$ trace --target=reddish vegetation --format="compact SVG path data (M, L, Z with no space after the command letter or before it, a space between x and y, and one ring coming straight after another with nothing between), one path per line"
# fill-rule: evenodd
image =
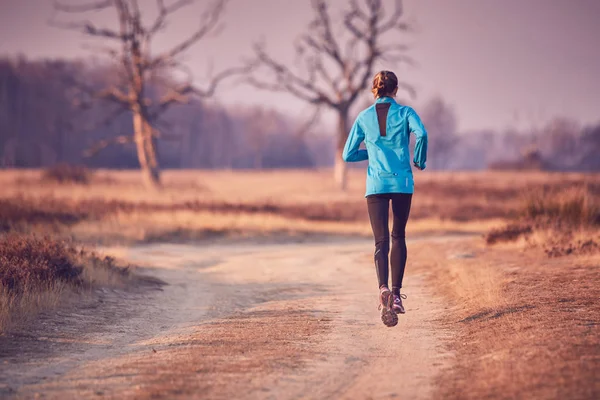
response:
M248 214L272 214L295 218L318 221L353 221L366 219L366 208L363 203L338 202L326 204L288 205L269 203L254 204L219 202L212 202L192 201L166 204L143 202L131 202L118 200L94 199L75 201L50 197L42 200L20 197L6 199L0 199L0 230L6 231L26 224L37 225L70 225L85 220L96 220L106 216L120 212L127 213L135 212L146 213L169 211L181 211Z
M492 229L486 236L486 244L495 244L499 242L508 241L514 241L523 235L527 235L533 232L531 225L527 224L518 224L512 223L502 228Z
M544 236L543 243L535 243L542 245L548 255L552 257L577 253L584 254L599 251L600 247L595 237L600 227L600 203L598 199L600 187L592 185L570 187L566 190L558 188L543 188L530 193L518 215L517 221L509 223L503 228L491 230L486 236L486 241L489 245L504 241L514 241L522 237L528 237L537 232ZM584 239L578 239L583 233L587 237Z
M25 290L43 290L53 286L58 282L77 284L81 284L81 274L85 266L92 264L97 268L102 268L113 271L117 271L121 274L126 273L126 270L116 268L113 259L106 257L102 259L93 254L77 248L69 243L49 238L38 238L28 235L11 234L0 237L0 282L3 288L7 289L9 293L19 293Z
M63 164L57 164L44 170L42 174L42 181L46 183L50 182L62 184L70 183L73 184L86 184L90 183L92 172L84 166L71 165L62 163Z
M0 232L5 232L13 230L23 231L28 229L29 226L42 225L48 227L56 227L62 225L70 225L78 222L88 217L88 214L83 211L76 208L66 206L65 202L58 202L52 199L45 199L42 201L18 197L9 199L0 199Z
M578 240L574 242L570 241L559 241L555 243L549 243L544 249L545 253L550 257L558 257L573 254L581 254L583 255L596 253L600 252L600 235L596 241L596 239Z
M81 266L74 264L73 259L77 253L76 249L64 243L48 239L40 239L14 234L0 238L0 281L3 287L11 291L18 291L33 287L42 288L54 284L58 281L71 282L77 279L82 270Z
M318 202L302 204L289 204L266 201L251 203L234 203L226 201L204 201L200 200L166 203L140 201L110 200L99 198L74 200L52 197L41 199L16 197L0 199L0 232L13 229L26 230L26 225L67 226L86 220L97 220L116 213L146 213L172 211L248 214L270 214L312 221L337 221L341 222L368 221L365 202L360 196L351 201ZM546 224L550 221L571 227L576 219L593 220L600 225L600 214L592 211L583 211L584 203L577 199L571 204L557 210L544 201L554 193L573 192L581 191L584 184L580 182L558 182L549 187L540 184L537 192L532 188L532 193L542 193L541 200L531 195L523 209L519 210L520 203L515 203L514 199L520 197L519 189L484 187L466 187L440 182L430 182L419 186L417 195L419 200L414 202L411 212L411 219L434 218L462 221L521 216L521 222L517 225L513 223L504 231L490 233L490 243L502 240L513 240L522 235L530 232L529 223ZM586 189L592 197L600 194L600 185L588 185Z

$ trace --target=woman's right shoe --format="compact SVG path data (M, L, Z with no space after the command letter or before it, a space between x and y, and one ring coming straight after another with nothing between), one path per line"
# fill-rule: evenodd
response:
M398 317L396 313L393 308L394 302L394 297L389 289L382 289L380 292L380 303L379 307L381 311L381 318L383 323L388 327L392 327L398 325Z

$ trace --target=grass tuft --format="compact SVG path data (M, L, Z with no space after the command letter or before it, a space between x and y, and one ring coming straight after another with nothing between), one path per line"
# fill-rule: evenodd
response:
M527 239L532 245L541 245L548 256L553 257L577 253L595 253L600 247L594 238L600 231L600 202L598 194L598 187L582 184L560 190L556 188L543 187L529 192L525 197L517 218L503 227L491 230L486 236L487 244L515 241L523 237Z
M89 217L89 210L79 207L72 207L67 201L57 201L51 198L47 198L43 200L39 200L17 196L18 197L0 199L0 232L5 232L14 231L23 232L30 231L32 227L41 226L45 227L49 232L53 232L62 226L68 226L76 223Z
M83 268L76 263L77 250L68 244L47 238L38 238L16 234L11 234L0 238L0 281L3 287L12 292L19 292L31 288L45 289L48 285L52 285L58 281L69 283L77 281Z
M71 243L50 238L40 238L30 235L12 233L0 237L0 333L6 330L16 319L25 320L43 309L50 308L57 304L64 290L97 285L113 285L124 282L128 275L128 270L117 266L114 259L107 257L100 257L93 253L77 248Z
M42 171L42 181L46 183L71 184L79 184L86 185L90 183L92 175L92 172L87 168L83 166L73 165L62 163L49 167Z
M571 228L569 229L595 227L600 226L600 204L597 193L592 193L592 190L586 186L581 186L561 191L553 190L546 188L530 192L526 197L524 208L522 211L522 218L534 222L539 226L544 225L548 227Z

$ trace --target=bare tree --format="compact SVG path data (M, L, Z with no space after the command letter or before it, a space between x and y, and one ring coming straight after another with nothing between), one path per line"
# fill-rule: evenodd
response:
M60 13L82 14L111 9L115 11L118 19L118 29L97 26L88 20L72 22L58 22L53 19L52 24L62 28L76 31L117 44L117 46L99 48L120 64L120 82L99 92L90 88L86 89L91 97L106 99L119 104L120 110L131 112L133 127L133 135L123 135L97 144L91 151L95 152L111 144L135 143L139 162L145 182L149 187L158 187L160 183L160 169L157 153L157 139L161 136L158 127L158 119L171 105L186 102L190 95L207 97L213 94L219 81L231 74L233 70L223 71L212 79L206 89L200 90L193 86L191 73L177 58L193 45L218 29L219 22L227 0L216 0L208 7L200 18L198 29L186 39L160 54L152 55L150 46L152 39L166 26L168 18L177 11L191 4L194 0L176 0L169 3L163 0L156 0L158 15L149 25L143 22L138 0L94 0L85 2L78 2L71 5L55 1L54 6L56 11ZM176 82L171 79L161 79L162 83L167 84L160 99L156 101L148 94L148 84L151 79L165 71L177 71L183 71L187 78L182 82Z
M413 62L405 54L406 46L398 43L386 44L382 42L385 37L398 32L407 32L408 25L402 21L403 11L401 0L394 0L394 9L387 11L382 0L350 0L342 11L340 20L333 18L326 0L311 0L314 18L310 23L306 32L298 38L296 49L297 62L294 67L288 66L269 55L264 44L256 44L255 49L256 58L253 62L254 70L249 82L258 88L279 92L286 92L320 109L324 106L336 112L338 119L336 154L334 176L336 181L343 190L346 186L346 167L341 156L348 133L349 123L348 118L351 107L370 83L376 64L380 62L394 63L403 62ZM263 80L257 78L257 71L270 71L273 79ZM401 87L414 94L413 87L401 82Z

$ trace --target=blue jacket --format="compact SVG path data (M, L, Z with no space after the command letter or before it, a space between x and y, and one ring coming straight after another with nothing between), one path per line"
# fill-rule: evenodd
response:
M393 98L387 97L377 98L374 104L360 113L353 125L348 137L343 153L343 159L347 162L369 161L366 186L366 195L388 193L414 193L414 181L410 162L409 141L411 132L415 134L416 140L413 163L423 170L426 166L427 145L428 141L427 133L419 117L412 108L398 104ZM358 148L364 140L367 150ZM387 117L384 121L385 114L382 110L387 110Z

